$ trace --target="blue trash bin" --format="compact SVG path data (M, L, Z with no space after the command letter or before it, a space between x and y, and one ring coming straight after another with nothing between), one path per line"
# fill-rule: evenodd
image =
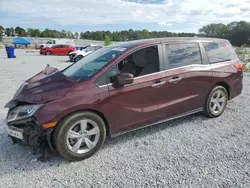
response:
M16 48L12 47L6 47L7 57L10 58L15 58L14 49Z

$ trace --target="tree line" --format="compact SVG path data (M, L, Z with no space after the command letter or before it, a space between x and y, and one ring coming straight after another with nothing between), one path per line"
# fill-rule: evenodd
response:
M234 46L250 45L250 22L240 21L238 22L232 22L228 24L210 24L205 26L200 29L198 34L194 33L177 33L165 31L148 31L147 29L141 30L135 30L131 29L127 30L110 32L112 31L90 31L82 32L78 33L78 32L73 33L69 31L64 30L60 31L48 29L42 30L30 28L26 29L22 28L18 26L15 28L5 28L0 25L0 37L4 34L8 36L31 37L37 37L60 38L84 39L99 40L104 41L107 37L112 41L125 41L143 39L153 38L170 37L191 37L196 36L209 37L224 38L229 40Z

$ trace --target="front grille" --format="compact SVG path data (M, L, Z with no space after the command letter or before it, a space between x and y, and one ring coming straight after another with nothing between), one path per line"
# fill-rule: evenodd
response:
M28 127L32 127L32 128L36 126L37 126L33 118L31 117L29 118L28 118L21 120L16 121L7 123L9 125L7 126L12 126L23 129Z

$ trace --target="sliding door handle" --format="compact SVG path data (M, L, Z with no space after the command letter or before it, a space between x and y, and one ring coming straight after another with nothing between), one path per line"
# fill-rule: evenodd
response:
M172 83L177 83L183 79L180 77L174 77L167 82Z
M160 81L162 82L157 82L151 85L151 87L158 87L163 85L167 82L165 81Z

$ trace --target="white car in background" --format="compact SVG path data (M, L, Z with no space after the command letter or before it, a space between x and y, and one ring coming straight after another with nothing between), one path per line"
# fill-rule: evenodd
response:
M66 44L70 45L75 46L75 43L73 39L51 39L49 40L45 43L40 45L39 47L42 48L51 47L58 44Z
M72 52L69 54L70 60L70 61L75 62L79 61L80 60L94 51L95 51L103 47L104 46L96 45L91 45L81 51L79 50Z

